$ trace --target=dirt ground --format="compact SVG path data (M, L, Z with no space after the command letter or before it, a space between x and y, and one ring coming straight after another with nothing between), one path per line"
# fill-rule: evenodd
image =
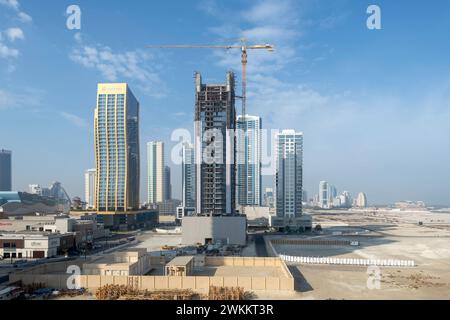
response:
M320 257L327 256L342 258L359 258L415 260L417 268L382 268L377 269L355 266L313 265L291 265L290 269L296 279L297 292L290 294L258 294L258 299L446 299L450 299L450 214L420 212L368 211L327 211L314 213L314 223L321 223L324 233L313 237L319 239L359 241L360 246L356 247L331 246L327 247L280 245L275 246L277 252L291 255Z

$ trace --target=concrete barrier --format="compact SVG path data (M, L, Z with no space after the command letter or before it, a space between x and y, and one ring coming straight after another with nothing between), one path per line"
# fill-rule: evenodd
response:
M411 260L400 260L362 259L346 258L314 257L303 257L284 255L279 255L280 259L284 261L300 264L317 264L340 265L370 266L391 267L398 267L405 268L416 267L415 261Z

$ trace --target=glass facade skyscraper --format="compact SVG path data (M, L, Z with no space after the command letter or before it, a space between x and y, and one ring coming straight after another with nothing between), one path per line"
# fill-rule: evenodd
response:
M139 103L126 83L115 83L113 84L99 84L97 92L97 105L95 111L94 125L95 137L96 185L95 207L100 212L120 213L139 209L139 176L140 172L139 143Z
M182 149L182 203L183 207L195 208L196 204L195 199L195 167L194 146L188 143L184 143Z
M0 191L12 191L12 152L7 150L0 150Z
M282 218L296 218L302 216L302 194L303 172L303 133L292 130L284 130L276 135L276 173L275 177L276 193L276 216Z
M165 184L165 166L164 147L164 143L160 141L153 141L147 143L147 162L148 180L147 178L148 186L148 203L152 204L157 203L163 202L166 198L165 191L166 193Z
M241 114L237 119L237 166L237 200L239 205L244 206L259 206L262 204L261 185L261 156L262 152L261 131L261 118L256 116L246 115L244 118Z
M171 200L172 198L172 193L171 174L171 170L169 166L165 166L164 169L164 200Z

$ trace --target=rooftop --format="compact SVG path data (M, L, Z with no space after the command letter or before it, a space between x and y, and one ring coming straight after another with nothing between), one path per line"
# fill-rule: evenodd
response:
M183 266L188 264L195 258L192 256L178 256L180 257L176 257L169 262L168 261L167 266Z

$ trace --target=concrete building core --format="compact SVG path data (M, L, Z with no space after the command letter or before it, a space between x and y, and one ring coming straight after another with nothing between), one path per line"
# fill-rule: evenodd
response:
M247 220L245 215L237 215L231 216L226 215L222 216L185 216L182 221L182 243L186 245L205 244L221 242L223 244L246 245L246 238Z
M197 214L230 215L235 214L235 172L236 154L235 150L236 142L235 134L236 124L235 97L235 82L233 73L228 71L225 84L203 84L201 76L198 72L195 77L196 81L195 131L196 188L196 206Z

